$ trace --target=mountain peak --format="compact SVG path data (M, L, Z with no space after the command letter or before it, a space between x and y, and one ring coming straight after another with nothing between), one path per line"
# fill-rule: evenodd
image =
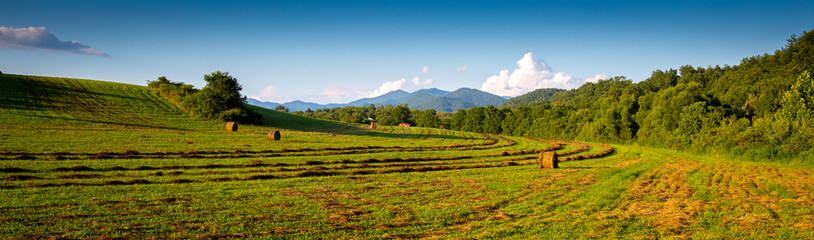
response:
M372 104L377 106L398 105L407 104L412 108L420 110L433 109L444 112L453 112L459 109L463 109L472 107L494 105L496 106L507 100L503 98L477 89L467 88L461 88L451 92L435 88L421 89L411 93L401 90L395 90L376 97L364 98L359 99L346 104L318 104L296 100L282 104L257 101L253 99L249 100L250 104L272 109L278 105L282 105L291 111L303 111L309 108L312 110L327 108L353 106L367 106Z

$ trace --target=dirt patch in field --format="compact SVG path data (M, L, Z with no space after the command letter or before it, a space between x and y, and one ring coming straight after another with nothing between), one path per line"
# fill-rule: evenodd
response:
M691 234L689 226L698 221L698 215L700 211L712 207L703 201L691 198L694 191L687 179L687 172L696 170L701 167L698 161L679 160L675 163L669 163L647 172L636 181L628 190L627 196L620 207L624 215L631 215L624 218L632 217L648 219L657 230L665 234Z
M103 176L99 174L70 174L68 175L62 175L57 177L57 179L87 179L98 178L102 178Z
M335 229L352 230L362 230L363 228L358 225L358 221L368 216L372 211L359 207L360 206L377 204L375 201L364 199L352 194L340 192L330 187L316 187L313 191L294 193L308 199L315 204L320 205L323 210L327 213L328 218L322 220L327 223L333 225ZM359 206L354 204L356 202Z
M23 181L30 180L43 179L40 177L25 175L11 175L1 179L0 180L9 181Z
M770 235L774 229L781 229L787 226L792 226L801 231L809 231L814 229L814 213L810 209L814 204L814 179L805 171L809 169L786 167L782 168L760 165L749 165L738 163L718 163L714 164L707 164L702 171L710 176L704 184L708 190L728 204L722 204L722 210L737 213L721 219L724 224L747 231L766 231Z
M84 218L95 217L99 216L99 214L62 214L64 215L59 215L55 217L54 216L54 220L67 220Z
M55 168L50 171L53 171L63 172L68 171L94 171L95 169L88 167L80 165L80 166L69 167L65 167Z

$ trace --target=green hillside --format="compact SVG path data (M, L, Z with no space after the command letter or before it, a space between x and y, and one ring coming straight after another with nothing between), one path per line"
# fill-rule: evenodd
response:
M814 70L814 30L788 39L788 44L773 53L744 58L739 65L731 66L709 66L705 67L681 66L677 69L655 70L649 78L638 83L621 76L584 84L573 90L555 92L540 90L519 96L504 103L514 109L505 109L493 126L501 126L488 132L531 137L576 139L590 141L635 143L701 153L715 152L760 161L766 160L814 162L814 83L811 76ZM459 121L451 126L455 130L487 128L478 119L485 118L482 110L470 109L466 114L452 117L471 121Z
M501 107L506 107L529 106L534 106L549 102L549 100L553 95L557 93L567 91L563 89L549 88L541 88L516 97L510 98L498 106Z
M546 239L622 238L627 239L675 238L812 239L814 186L810 167L777 163L742 162L661 149L486 134L426 128L381 127L374 130L358 125L306 118L256 107L248 107L264 116L262 125L241 125L237 132L226 132L223 122L193 119L144 86L87 80L13 75L1 76L0 118L4 123L0 131L0 233L1 239L302 239L481 238ZM558 152L559 169L540 169L537 158L542 151ZM267 141L268 131L281 131L282 140Z
M187 117L183 116L181 111L146 87L117 83L99 81L3 74L0 78L0 119L10 127L29 125L38 125L44 127L49 127L62 125L87 126L110 125L149 128L178 128L189 127L191 123Z
M426 109L433 109L440 112L453 112L460 109L465 109L478 106L487 106L491 105L496 106L507 100L504 98L475 89L467 88L461 88L459 89L444 95L438 96L426 96L423 101L418 101L417 103L408 105L412 108L421 110Z
M90 80L3 74L0 78L0 120L6 133L0 141L0 151L10 151L33 150L47 152L100 152L104 151L121 152L129 150L140 151L161 151L226 149L261 149L266 146L250 146L255 139L248 140L243 137L225 133L223 122L193 118L145 86ZM264 122L261 126L243 125L239 129L255 132L255 138L271 130L293 130L293 133L301 134L305 131L328 134L370 134L354 126L336 122L300 117L248 105L264 116ZM391 140L389 144L399 144ZM294 147L283 145L278 147Z

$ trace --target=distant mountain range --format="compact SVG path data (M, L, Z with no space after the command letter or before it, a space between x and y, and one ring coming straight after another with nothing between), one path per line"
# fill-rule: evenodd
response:
M280 105L284 106L290 111L305 111L308 109L314 110L326 108L353 106L368 106L372 104L376 106L399 105L406 104L412 109L424 110L429 109L433 109L440 112L454 112L459 109L463 109L480 106L485 106L492 105L496 106L506 101L506 98L475 89L463 88L450 92L434 88L422 89L411 93L401 90L392 91L377 97L360 99L344 104L322 104L299 101L300 100L284 103L264 102L249 98L247 102L252 105L273 109Z

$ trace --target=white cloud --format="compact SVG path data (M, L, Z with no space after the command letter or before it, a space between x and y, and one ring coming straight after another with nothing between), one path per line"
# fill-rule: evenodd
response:
M416 86L424 86L432 84L434 81L433 79L429 78L423 81L421 81L419 77L415 77L410 81Z
M369 94L365 87L361 86L351 85L328 84L319 89L307 89L307 96L301 100L309 102L313 102L322 104L335 103L345 103L356 100Z
M388 81L384 83L378 88L368 95L368 97L374 97L382 95L389 92L397 90L402 89L407 81L404 77L402 79L394 81ZM417 77L413 79L418 79Z
M457 67L455 70L455 71L460 72L466 71L468 69L468 65L464 65Z
M279 94L276 90L276 87L272 85L269 85L261 91L262 92L258 95L248 96L251 98L262 101L266 101L280 103L284 103L292 100L291 99L290 97Z
M593 77L587 78L585 81L587 82L596 83L600 80L603 80L608 78L608 74L604 73L600 73L602 74L598 74Z
M407 79L405 78L393 81L388 81L384 83L375 90L367 95L366 97L375 97L397 90L412 90L418 87L430 85L435 81L430 78L426 79L423 81L418 77L416 76L409 81L413 84L412 85L408 84Z
M42 27L16 28L9 28L4 26L0 26L0 48L25 49L41 49L55 51L60 51L72 53L93 55L108 56L108 55L98 50L91 48L76 41L61 41L46 28Z
M422 73L426 73L425 74L429 72L429 68L428 66L424 66L422 69Z
M563 72L552 72L550 67L545 64L542 60L535 60L532 51L524 55L521 59L517 61L518 68L514 69L511 73L507 70L501 70L499 74L489 77L482 85L480 90L503 96L516 96L541 88L555 88L570 89L578 86L584 81L578 78L575 78L570 74ZM607 75L599 74L590 79L598 78Z

